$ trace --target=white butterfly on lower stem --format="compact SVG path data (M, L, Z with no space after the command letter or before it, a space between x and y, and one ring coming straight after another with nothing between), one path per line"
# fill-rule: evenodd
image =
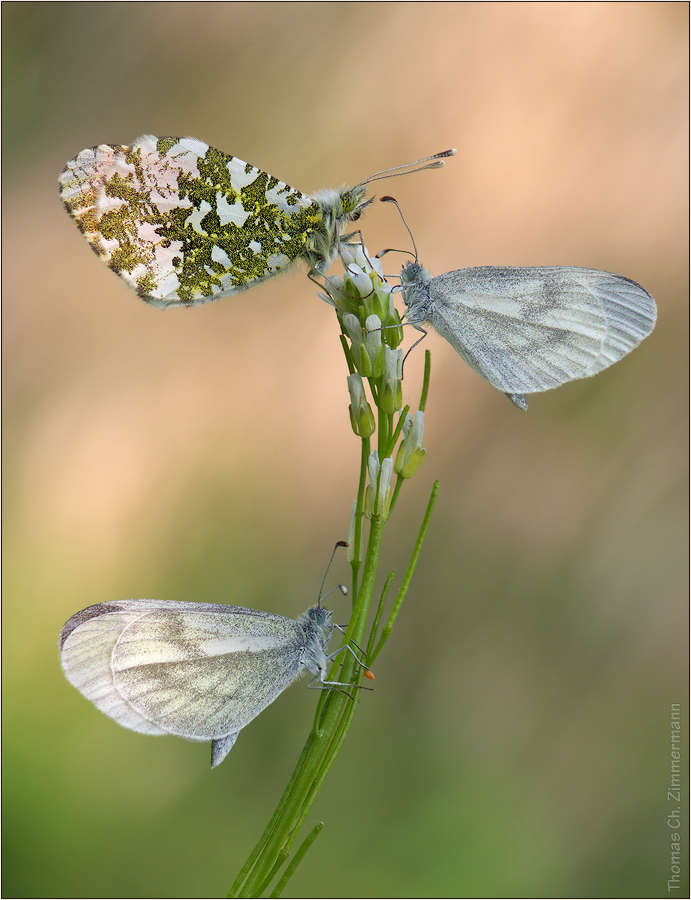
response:
M464 360L484 379L505 393L517 407L528 409L524 394L548 390L570 381L594 375L628 354L652 331L656 321L656 302L641 286L626 277L594 269L561 266L520 268L487 266L457 270L434 277L416 261L405 264L401 275L407 322L418 326L429 324L454 347Z
M126 728L151 735L171 734L193 741L212 741L211 767L217 766L232 748L240 731L306 670L311 673L318 688L341 690L357 686L326 680L328 665L338 653L347 650L363 665L348 643L326 655L333 628L330 611L318 603L295 620L266 612L226 605L154 600L122 600L94 605L74 614L63 626L59 641L62 667L69 682L104 713ZM366 677L375 677L365 669Z

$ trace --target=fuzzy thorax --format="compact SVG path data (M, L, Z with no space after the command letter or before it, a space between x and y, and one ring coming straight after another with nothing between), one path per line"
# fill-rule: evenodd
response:
M404 287L403 296L404 302L407 308L406 317L407 322L414 325L430 321L429 310L431 302L430 291L431 273L416 262L408 262L403 266L401 274L401 281Z
M340 240L343 235L344 228L350 223L358 220L363 210L372 203L372 199L365 200L366 186L362 184L351 188L325 189L316 193L314 199L321 213L321 219L317 228L308 238L304 258L311 270L324 274L337 256Z

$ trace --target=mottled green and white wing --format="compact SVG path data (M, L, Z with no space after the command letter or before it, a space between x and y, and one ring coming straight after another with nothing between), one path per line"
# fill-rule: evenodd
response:
M574 267L513 268L505 267L480 267L460 270L433 277L429 282L429 300L424 301L426 319L458 352L473 369L491 384L509 394L521 394L549 390L569 381L591 376L616 362L636 347L653 329L656 319L656 303L641 286L622 276L598 270ZM416 317L413 303L411 320Z
M68 163L59 180L61 196L66 208L99 257L148 303L158 307L197 305L235 294L263 281L305 257L313 237L323 226L323 213L319 203L259 169L193 138L157 137L145 135L129 146L102 145L85 150Z
M240 730L276 698L303 670L301 659L304 637L295 620L239 607L152 600L127 600L95 605L77 613L63 627L60 638L61 661L67 680L102 711L120 724L135 731L154 735L171 734L194 741L214 741L212 765L217 765L232 746Z

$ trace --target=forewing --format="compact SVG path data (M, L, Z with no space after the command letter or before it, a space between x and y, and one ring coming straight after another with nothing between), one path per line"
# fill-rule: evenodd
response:
M301 671L299 629L293 620L239 607L145 600L100 604L78 613L65 624L61 638L61 659L67 679L98 708L127 728L150 734L169 733L201 742L239 731L289 685Z
M431 323L475 370L492 385L508 393L520 394L547 390L569 381L593 375L615 362L636 347L653 329L657 317L654 300L636 283L621 276L597 270L571 267L520 268L482 267L451 272L431 279Z
M154 137L149 135L139 138L131 147L104 145L83 151L69 163L59 179L63 203L99 257L145 300L155 306L197 305L231 295L257 284L295 262L304 254L307 240L323 217L314 200L263 172L194 138Z

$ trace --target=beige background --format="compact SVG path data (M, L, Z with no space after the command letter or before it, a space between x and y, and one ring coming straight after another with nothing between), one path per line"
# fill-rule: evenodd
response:
M598 377L530 398L525 415L475 375L438 336L427 338L434 357L423 467L403 493L386 541L383 565L403 570L433 478L443 482L438 507L411 591L345 747L309 819L327 826L297 872L287 896L444 897L661 897L669 874L669 707L686 695L688 201L688 5L680 3L3 3L4 85L5 651L5 896L223 896L272 811L310 726L315 696L296 685L246 730L220 770L208 771L208 746L127 733L87 704L61 677L55 643L62 622L82 606L123 596L227 602L296 616L314 601L333 542L346 535L360 449L349 428L345 376L335 318L300 271L203 309L160 312L140 303L93 255L58 203L57 176L69 157L99 142L127 143L142 133L194 135L306 191L359 181L374 171L456 145L459 154L443 169L376 186L400 200L425 264L434 274L464 266L568 264L609 269L641 282L659 303L657 330L634 354ZM369 248L409 246L394 208L376 203L361 224ZM407 371L414 401L421 353ZM347 600L338 599L335 616L347 620ZM329 578L348 578L343 560Z

